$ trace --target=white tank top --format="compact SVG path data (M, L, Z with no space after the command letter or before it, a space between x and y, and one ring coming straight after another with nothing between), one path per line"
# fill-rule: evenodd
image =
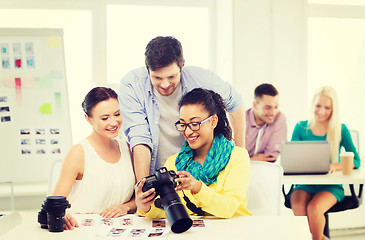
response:
M135 178L128 148L126 142L122 140L118 140L119 148L121 153L121 157L117 163L109 163L101 159L87 139L85 139L79 143L83 146L85 162L84 172L82 180L76 180L68 197L71 207L67 212L74 213L100 213L112 205L120 205L130 200L134 190Z

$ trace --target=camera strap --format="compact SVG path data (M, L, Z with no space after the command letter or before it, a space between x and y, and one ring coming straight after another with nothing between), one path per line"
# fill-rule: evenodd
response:
M204 216L205 214L205 213L201 208L196 206L195 204L191 202L189 198L185 195L184 191L182 189L183 196L184 194L183 198L186 202L186 205L189 210L191 210L191 211L199 216Z
M205 214L205 212L199 207L198 207L193 203L190 200L185 194L183 190L182 189L183 196L184 194L183 199L184 199L186 203L186 207L194 213L198 215L199 216L204 216ZM164 210L163 206L162 205L161 198L156 198L154 202L155 207L159 208L163 210Z

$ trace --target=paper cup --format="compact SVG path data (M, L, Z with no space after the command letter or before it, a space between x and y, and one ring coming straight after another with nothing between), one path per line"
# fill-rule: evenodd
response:
M342 171L343 175L350 175L352 174L353 164L354 153L352 152L343 152L345 153L341 153L340 157L341 159Z

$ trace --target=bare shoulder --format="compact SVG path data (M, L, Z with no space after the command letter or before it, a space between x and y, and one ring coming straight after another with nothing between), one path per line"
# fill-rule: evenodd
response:
M79 144L76 144L70 149L65 159L65 163L66 165L77 166L82 166L84 163L84 151L83 147Z

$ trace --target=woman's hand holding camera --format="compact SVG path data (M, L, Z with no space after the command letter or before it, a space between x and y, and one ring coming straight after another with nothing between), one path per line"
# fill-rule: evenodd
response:
M152 188L145 192L142 191L142 188L146 181L146 179L145 178L136 184L135 189L135 202L138 209L145 213L149 212L152 203L153 203L156 196L156 193L154 188Z
M175 182L179 183L175 189L176 191L183 190L190 190L192 194L196 194L197 193L201 190L202 184L202 182L195 179L189 172L185 171L179 171L176 173L179 177L175 179Z

